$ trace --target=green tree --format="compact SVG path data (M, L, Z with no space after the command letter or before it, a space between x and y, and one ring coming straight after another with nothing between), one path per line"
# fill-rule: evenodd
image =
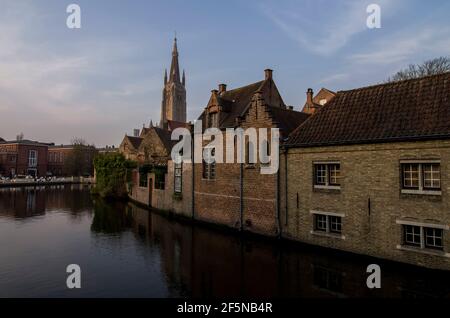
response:
M137 167L135 163L127 159L120 153L111 152L97 155L94 160L94 164L96 179L96 184L92 192L101 196L102 197L109 197L126 198L128 194L126 188L126 184L131 178L131 170Z

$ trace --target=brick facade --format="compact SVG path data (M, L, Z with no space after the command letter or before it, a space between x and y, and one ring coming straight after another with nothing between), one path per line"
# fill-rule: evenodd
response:
M450 221L449 209L450 189L450 141L428 141L430 142L394 143L364 145L304 148L290 149L287 156L287 171L282 174L287 177L287 207L285 203L285 188L282 192L282 212L283 236L308 243L428 267L450 270L450 232L444 229L444 251L438 251L403 246L402 226L397 222L404 220L419 224L438 224L449 227ZM425 160L434 159L440 160L442 189L441 195L415 194L405 194L401 192L400 160ZM339 162L341 169L341 181L340 190L315 189L313 185L313 162ZM342 214L342 236L327 235L314 232L312 211L320 211Z
M38 177L45 177L47 174L47 157L48 145L31 141L21 140L23 141L4 142L0 143L0 174L10 177L17 175L34 175Z

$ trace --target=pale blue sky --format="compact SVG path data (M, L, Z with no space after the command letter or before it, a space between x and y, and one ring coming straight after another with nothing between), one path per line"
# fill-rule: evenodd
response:
M181 68L186 68L188 109L188 119L195 119L208 101L211 89L216 88L218 83L227 83L230 89L263 79L263 70L268 67L274 69L274 78L287 104L293 105L298 109L303 105L307 88L341 90L378 83L410 63L417 63L429 58L450 54L450 2L410 0L333 1L325 0L286 1L242 0L229 1L67 0L0 0L0 137L13 140L16 134L23 132L26 138L67 144L75 135L99 146L119 144L124 134L149 123L150 119L159 120L164 68L169 68L174 30L178 33ZM82 11L82 29L72 31L66 27L66 7L71 3L79 4ZM378 3L382 10L382 28L373 30L366 28L366 8L369 3Z

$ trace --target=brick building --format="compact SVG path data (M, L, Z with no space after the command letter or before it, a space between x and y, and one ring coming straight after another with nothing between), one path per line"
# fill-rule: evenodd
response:
M248 163L239 163L195 164L194 175L194 210L196 219L224 225L234 228L273 236L279 234L279 210L277 186L278 174L260 174L261 164L258 162L253 164ZM225 137L225 128L279 128L281 139L287 137L290 132L308 118L308 114L296 111L290 107L286 106L272 77L272 70L267 69L265 73L265 80L232 90L227 90L224 84L219 85L219 90L213 90L210 99L199 120L202 120L204 128L218 127ZM270 141L270 132L268 136Z
M51 176L70 176L78 174L83 176L93 176L93 160L98 151L94 148L96 147L85 145L80 145L76 146L72 145L50 145L48 148L48 171ZM77 158L71 158L77 162L69 163L68 162L72 156L77 156ZM71 165L77 165L76 169ZM80 152L75 155L74 152Z
M338 92L330 102L291 134L286 146L286 153L280 161L286 163L282 168L282 229L284 237L312 244L439 269L450 269L450 192L450 73Z
M309 114L313 114L323 107L327 103L336 95L336 93L325 88L321 88L321 89L315 96L313 92L313 91L310 87L307 91L307 98L304 106L302 110L304 112Z
M14 141L4 141L0 142L0 175L11 177L18 175L29 175L39 177L45 177L47 174L47 155L49 144L47 144L29 140L18 140Z

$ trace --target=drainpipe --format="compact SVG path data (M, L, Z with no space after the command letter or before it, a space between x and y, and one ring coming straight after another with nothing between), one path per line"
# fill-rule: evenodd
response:
M192 208L191 215L192 219L195 219L195 164L194 157L195 159L194 148L194 134L195 133L191 132L191 153L192 159L191 157L192 167L192 191L191 190L192 200L191 204Z
M243 231L243 163L240 163L240 231Z
M278 238L281 238L281 232L280 213L280 173L279 168L276 175L276 213L277 233Z
M289 225L288 224L288 162L287 158L288 154L288 149L284 149L284 154L285 172L285 226Z

